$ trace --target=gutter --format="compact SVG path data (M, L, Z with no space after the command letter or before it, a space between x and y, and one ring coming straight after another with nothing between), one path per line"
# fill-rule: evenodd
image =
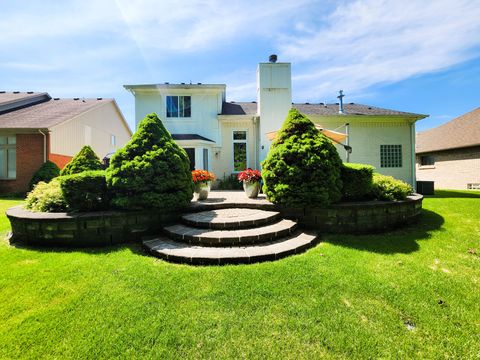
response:
M43 158L44 158L43 162L45 163L47 160L47 143L46 134L40 129L38 129L38 132L43 135Z

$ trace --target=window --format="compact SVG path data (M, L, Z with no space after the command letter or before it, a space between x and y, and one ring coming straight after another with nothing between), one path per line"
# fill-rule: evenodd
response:
M435 161L434 156L430 155L420 156L420 165L423 166L431 166L435 165Z
M380 159L381 167L402 167L402 145L380 145Z
M233 131L233 149L234 171L237 172L242 171L247 168L247 131Z
M12 136L0 136L0 178L5 179L16 179L16 136L14 135Z
M191 96L167 96L166 99L167 118L170 117L191 117Z
M111 146L115 146L116 144L116 139L115 135L111 135Z
M205 149L204 147L203 152L203 169L208 171L209 170L208 155L208 149Z

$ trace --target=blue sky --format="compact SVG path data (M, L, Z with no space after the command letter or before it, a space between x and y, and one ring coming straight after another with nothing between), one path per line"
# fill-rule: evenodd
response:
M245 101L255 100L255 72L257 63L268 59L268 54L277 53L280 61L292 62L293 96L295 102L335 102L337 91L343 88L347 101L431 115L417 124L417 132L433 127L480 106L480 2L459 0L411 1L385 0L333 1L298 0L228 1L215 0L199 1L147 0L20 1L0 0L0 90L15 91L46 91L55 97L114 97L132 128L134 123L134 103L132 95L123 89L123 84L177 82L226 83L228 100Z

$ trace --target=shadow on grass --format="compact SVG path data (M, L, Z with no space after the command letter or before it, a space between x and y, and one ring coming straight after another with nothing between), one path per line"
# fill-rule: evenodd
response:
M106 254L121 251L125 249L129 249L133 254L140 255L148 255L147 251L144 250L141 243L134 242L130 242L121 244L102 246L92 247L78 247L56 246L47 246L31 245L20 241L10 242L10 246L20 249L24 249L33 251L49 253L69 253L80 252L93 255L100 254Z
M435 190L435 195L426 195L425 198L476 198L480 199L480 191L476 190L464 190L466 191L458 190L459 191L453 190Z
M444 222L444 218L439 214L429 210L423 209L419 218L414 222L402 228L380 234L358 235L330 235L325 238L325 242L344 247L354 248L359 250L385 254L406 253L411 253L417 251L419 247L418 241L427 240L432 237L431 232L436 230L440 230Z

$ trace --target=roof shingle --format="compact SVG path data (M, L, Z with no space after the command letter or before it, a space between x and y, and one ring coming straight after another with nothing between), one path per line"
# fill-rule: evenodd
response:
M473 110L433 129L417 133L416 140L416 152L421 153L467 147L480 145L480 107Z

